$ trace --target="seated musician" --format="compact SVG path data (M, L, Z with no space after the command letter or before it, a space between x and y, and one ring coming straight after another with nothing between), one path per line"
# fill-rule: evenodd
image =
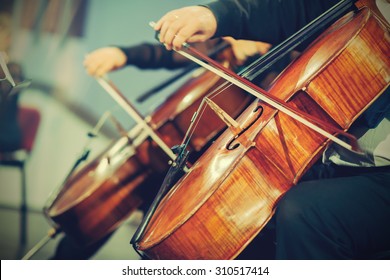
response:
M0 158L2 153L13 152L21 147L22 136L20 127L17 119L19 107L18 100L19 100L19 96L18 92L11 92L11 84L7 81L5 79L5 74L2 68L0 68L0 78L5 80L0 81ZM9 61L8 53L11 42L11 18L9 14L5 12L0 12L0 51L10 73L15 82L19 82L23 80L21 68L18 64Z
M388 86L387 91L357 120L349 131L357 137L359 145L369 154L367 158L359 158L332 145L324 152L322 160L315 165L303 180L288 191L278 204L275 215L276 241L276 259L342 259L381 258L377 253L390 251L390 94ZM160 40L168 50L175 49L180 50L185 42L190 43L199 42L222 36L232 36L236 38L264 41L273 44L278 44L325 11L337 4L340 0L282 0L278 1L256 0L226 0L213 2L207 5L191 6L167 12L156 24L155 30L160 32Z

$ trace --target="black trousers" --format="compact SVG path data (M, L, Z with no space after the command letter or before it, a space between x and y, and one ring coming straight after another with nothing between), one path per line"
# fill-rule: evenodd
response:
M303 181L288 191L279 203L274 217L276 236L276 259L363 259L390 258L390 173L388 168L336 168L332 171L319 172L323 174L331 174L333 178L310 180Z

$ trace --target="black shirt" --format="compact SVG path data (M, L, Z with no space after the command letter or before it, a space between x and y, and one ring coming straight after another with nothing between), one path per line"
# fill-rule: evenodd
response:
M287 38L342 0L224 0L212 2L206 5L214 14L217 20L217 31L214 37L227 36L231 36L237 39L244 39L267 42L273 45L280 43Z

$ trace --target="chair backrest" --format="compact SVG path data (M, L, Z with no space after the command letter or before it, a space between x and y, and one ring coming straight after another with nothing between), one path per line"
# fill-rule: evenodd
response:
M18 114L18 119L22 132L22 141L21 148L29 152L31 152L34 144L36 135L39 127L41 117L40 113L37 109L29 107L24 106L20 106Z

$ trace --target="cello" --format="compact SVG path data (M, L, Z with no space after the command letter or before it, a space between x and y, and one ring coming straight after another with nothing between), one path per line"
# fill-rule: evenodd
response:
M146 200L153 196L156 186L160 185L166 171L169 167L168 162L170 158L153 139L150 139L143 129L137 125L125 135L118 139L99 155L66 179L60 190L52 194L48 200L44 209L45 216L54 227L64 232L80 244L93 244L114 231L137 209L148 203ZM170 148L183 138L186 128L191 119L203 96L219 86L224 81L212 73L200 69L192 74L192 78L183 85L151 114L145 117L146 122ZM207 117L199 123L199 128L194 134L193 141L189 144L194 156L190 161L194 161L214 137L224 128L225 124L216 117L211 110L206 110L202 113ZM217 97L225 109L235 116L242 112L253 98L237 87L230 87L225 96ZM235 65L231 51L228 47L220 54L218 59L227 67L234 69ZM115 87L118 94L123 95Z
M262 101L255 101L238 118L237 123L245 123L259 113L255 109L262 107L262 116L247 130L236 139L231 131L225 131L176 184L161 201L140 238L134 243L136 250L152 259L235 259L262 230L272 217L278 202L285 193L296 184L303 175L319 157L330 141L326 136L319 134L300 122L284 114ZM284 71L273 84L269 91L270 95L276 96L301 111L327 121L334 129L331 134L338 134L337 130L347 131L354 121L388 88L390 81L390 41L388 24L380 20L367 8L363 8L356 12L351 12L345 15L329 28L307 48L305 52ZM233 149L230 144L233 138L237 144Z

